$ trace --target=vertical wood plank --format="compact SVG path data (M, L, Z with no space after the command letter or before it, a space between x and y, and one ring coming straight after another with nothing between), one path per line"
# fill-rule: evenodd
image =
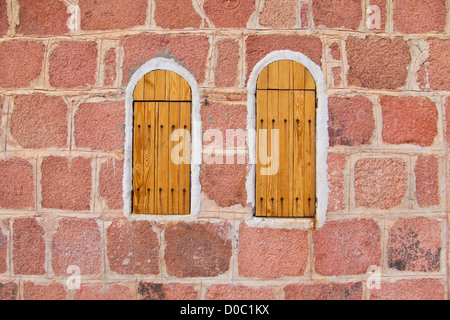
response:
M294 89L297 90L303 90L305 86L305 67L302 65L298 63L295 63L294 66Z
M183 80L185 79L179 79L181 78L177 73L173 72L168 72L169 76L170 88L169 100L172 101L180 100L180 84L181 80L185 81Z
M155 213L155 208L154 204L155 198L155 159L154 155L155 151L155 110L156 106L154 102L146 102L145 105L145 111L144 134L144 148L143 152L144 156L144 181L143 188L145 193L144 208L144 213L148 213L151 214Z
M305 149L304 164L304 177L305 193L304 204L305 216L312 217L315 215L315 91L305 91L305 128L304 141Z
M293 213L294 185L294 91L290 89L288 98L289 100L289 113L288 122L289 134L288 132L289 138L288 144L289 160L289 165L288 163L289 168L288 173L289 176L288 180L289 190L289 196L288 209L289 217L293 217ZM290 73L293 75L293 72ZM293 82L290 84L293 85Z
M289 91L285 90L281 90L279 93L279 143L279 160L278 183L278 216L285 217L289 217L289 182L289 171L289 155L291 151L289 147ZM286 86L290 85L287 81Z
M278 89L279 87L279 62L277 61L275 61L268 66L268 89Z
M294 180L293 185L293 211L292 213L294 217L303 217L304 185L303 181L304 175L304 170L303 166L304 158L304 118L304 91L295 90L294 93L294 107L293 113L294 131L293 140L294 144L293 155L293 174Z
M144 78L141 78L137 84L134 90L134 100L144 100Z
M180 165L179 165L173 161L171 153L173 148L180 142L176 141L172 141L171 136L175 130L179 129L180 125L180 102L171 102L169 106L169 133L170 131L169 138L169 187L168 210L168 214L179 214L179 187Z
M144 145L144 103L134 103L134 123L133 146L133 213L142 213L143 211L144 191L143 189L144 181L143 149Z
M305 68L304 67L305 71L305 90L315 90L315 82L313 77L309 71Z
M268 87L268 67L265 67L261 73L260 74L257 81L257 89L261 89L261 90L269 88Z
M267 212L267 175L261 175L261 169L268 166L261 164L261 154L264 157L268 155L267 151L268 145L267 139L268 135L262 136L261 134L263 129L267 134L267 126L268 122L267 111L267 102L268 90L257 90L257 113L256 118L257 126L257 154L256 177L256 203L256 216L266 216Z
M169 156L168 140L169 138L168 134L169 120L169 102L158 102L158 125L156 130L158 131L158 142L157 150L158 155L157 160L158 163L157 168L157 185L155 201L157 205L157 214L168 214L168 178L169 180L168 172L169 164L168 166Z
M161 100L159 101L165 100L166 86L166 71L164 70L156 70L155 73L155 100Z
M290 71L291 61L287 60L283 60L279 61L279 89L285 90L290 88Z
M279 104L279 92L276 90L270 91L269 89L268 94L268 153L271 158L271 162L269 165L271 169L270 173L268 177L267 188L267 216L278 216L278 178L279 164L278 168L274 165L275 157L279 157L279 154L275 154L277 150L276 145L272 145L272 134L274 134L277 129L279 133L279 118L278 114ZM277 141L274 140L273 142L278 144L279 148L279 140Z
M179 187L178 195L179 199L179 213L186 215L190 213L190 160L188 164L183 162L180 166ZM186 103L184 102L180 104L180 128L184 129L186 133L183 137L184 145L183 152L188 154L188 159L192 159L190 157L191 152L190 149L191 143L190 138L191 126L191 103ZM183 91L187 92L186 87Z
M147 73L144 77L144 99L147 100L155 100L155 77L156 71L154 71Z

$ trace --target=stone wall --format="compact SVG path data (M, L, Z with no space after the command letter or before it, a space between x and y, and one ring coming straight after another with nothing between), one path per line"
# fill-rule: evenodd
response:
M450 170L447 149L450 145L450 2L445 0L111 0L0 0L0 299L240 299L414 299L448 299L448 225L450 202ZM125 89L132 75L144 63L156 57L168 57L186 68L195 78L201 90L201 113L203 129L246 129L247 80L255 65L271 51L288 50L303 53L321 68L327 80L329 122L328 179L329 200L325 225L319 228L292 219L281 221L254 219L245 184L249 164L201 165L200 180L202 191L201 207L197 218L175 221L160 219L127 219L123 213L122 186L124 160ZM80 286L74 285L80 273Z

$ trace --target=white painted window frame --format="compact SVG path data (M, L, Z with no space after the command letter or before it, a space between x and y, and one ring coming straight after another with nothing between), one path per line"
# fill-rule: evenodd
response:
M318 105L316 111L316 192L317 202L315 227L319 228L325 224L328 201L328 195L329 191L327 175L328 169L327 161L329 144L328 129L328 105L327 86L325 77L320 67L302 53L285 50L271 52L267 55L256 64L251 73L247 85L247 141L249 148L249 157L250 165L249 172L246 179L247 203L251 203L253 210L255 207L255 195L256 163L257 146L256 139L256 89L258 77L265 67L273 62L281 60L293 60L305 66L311 73L316 83L316 96ZM266 219L254 217L253 221L258 224L270 220L282 220L275 218ZM299 219L283 218L283 226L290 222L285 220L291 220L292 224L297 224Z
M200 100L200 90L194 75L173 60L161 57L150 60L139 68L133 75L126 89L125 102L126 117L125 118L125 139L123 189L124 215L131 220L193 220L197 219L200 208L200 203L201 187L199 178L200 166L202 159L202 124L200 112L201 105ZM144 75L152 71L161 69L172 71L178 74L186 80L191 89L192 102L191 113L191 191L191 206L189 215L164 215L136 214L132 213L133 167L132 155L133 145L133 99L135 86Z

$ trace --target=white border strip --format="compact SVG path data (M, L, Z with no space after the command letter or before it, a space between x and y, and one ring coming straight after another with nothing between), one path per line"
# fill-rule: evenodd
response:
M256 90L257 80L260 74L266 66L275 61L282 60L292 60L298 62L307 68L310 72L315 80L317 93L318 105L316 112L316 195L318 199L318 203L316 213L316 227L319 228L325 223L328 203L328 188L327 173L328 169L327 160L329 143L328 130L328 101L326 79L320 67L307 57L301 53L285 50L272 52L266 56L255 65L250 75L247 86L247 133L248 131L247 141L249 148L250 169L246 181L247 203L251 203L252 207L255 208L255 192L256 148L256 124L255 120L256 114Z
M199 178L200 166L202 159L202 125L200 113L200 90L195 78L191 73L171 59L163 58L156 58L149 61L139 68L133 75L126 89L125 104L126 115L125 122L125 159L124 164L123 187L124 214L127 218L136 219L159 220L176 220L197 219L200 208L200 201L201 187ZM133 166L132 162L133 138L133 97L134 89L139 80L147 73L158 69L162 69L172 71L183 77L188 83L191 89L192 97L191 126L191 212L189 216L183 215L166 215L162 216L142 214L131 214L132 201L131 196L133 188L132 184Z

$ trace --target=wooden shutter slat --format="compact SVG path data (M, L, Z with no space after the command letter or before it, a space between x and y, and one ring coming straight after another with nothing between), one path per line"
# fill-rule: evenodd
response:
M155 213L155 156L154 158L155 150L155 110L156 106L155 102L145 103L145 111L144 134L144 147L143 151L144 159L144 180L143 185L145 197L144 204L143 213Z
M268 89L279 89L279 65L278 61L271 63L268 67Z
M269 88L268 87L268 69L267 67L263 69L263 70L260 74L257 81L257 89L261 89L261 90Z
M144 98L144 78L141 78L137 84L134 90L134 95L133 99L136 100L143 100Z
M305 188L305 200L304 204L305 212L305 216L310 217L314 216L315 212L315 91L305 91L305 132L304 139L305 151L304 168L305 172L304 176Z
M279 61L279 83L278 88L284 90L289 89L290 87L290 73L291 61L287 60L281 60L283 61Z
M314 79L310 72L305 68L305 90L315 90L315 88L316 88Z
M190 160L188 164L183 162L180 166L180 170L179 189L178 193L179 201L179 210L180 214L189 214L190 208ZM186 135L191 132L191 103L186 103L184 102L180 104L180 128L184 129L186 133L183 137L184 145L183 152L183 156L187 153L187 158L191 160L190 155L191 154L190 147L191 146L190 139L190 135ZM181 91L187 92L186 88Z
M294 93L293 117L294 127L293 142L294 140L293 159L294 166L293 175L294 180L293 185L293 211L292 213L294 217L300 217L304 216L303 211L303 197L304 187L303 183L304 177L304 171L303 167L304 159L304 98L304 91L296 91Z
M156 72L155 71L151 71L153 72L148 73L144 76L145 82L144 100L155 100L155 76Z
M156 70L155 73L155 100L161 101L165 100L166 88L166 71L164 70Z
M143 159L144 133L143 126L144 128L144 103L134 103L134 126L133 145L134 143L133 152L133 211L139 213L143 211L143 183L144 185L143 176L144 174Z
M289 174L289 155L291 152L289 149L289 121L288 123L289 115L289 91L283 90L285 91L279 91L279 149L278 190L278 216L287 217L289 216L289 183L287 183ZM286 72L289 76L289 71L287 68ZM289 81L285 84L289 87Z
M275 155L276 148L272 144L272 130L278 130L279 128L278 110L279 106L279 91L273 90L268 92L268 135L267 133L268 141L268 154L271 158L272 162L275 161L276 153ZM277 169L273 163L269 163L268 165L270 168L270 175L268 175L267 190L267 216L278 216L278 174L275 170L279 171L279 164Z
M304 90L305 86L305 67L302 65L298 63L295 63L293 67L294 69L294 83L293 88L296 90Z
M172 101L181 100L179 99L180 95L180 84L181 78L177 73L173 72L168 72L170 79L169 78L170 84L170 93L169 100Z
M168 194L169 192L168 207L168 214L177 214L179 211L178 207L179 205L179 184L180 166L173 161L171 151L179 142L177 141L173 141L170 137L180 126L180 102L171 102L169 106L170 110L169 115L169 169L169 187Z
M257 155L256 178L256 212L257 216L266 216L267 212L267 175L262 175L261 171L264 166L261 165L261 155L265 156L268 155L267 150L268 145L267 142L267 135L263 138L261 136L262 130L266 130L265 132L267 133L267 126L268 122L267 113L267 101L268 90L259 90L257 96L257 115L256 119L257 125ZM267 84L267 76L265 84Z

